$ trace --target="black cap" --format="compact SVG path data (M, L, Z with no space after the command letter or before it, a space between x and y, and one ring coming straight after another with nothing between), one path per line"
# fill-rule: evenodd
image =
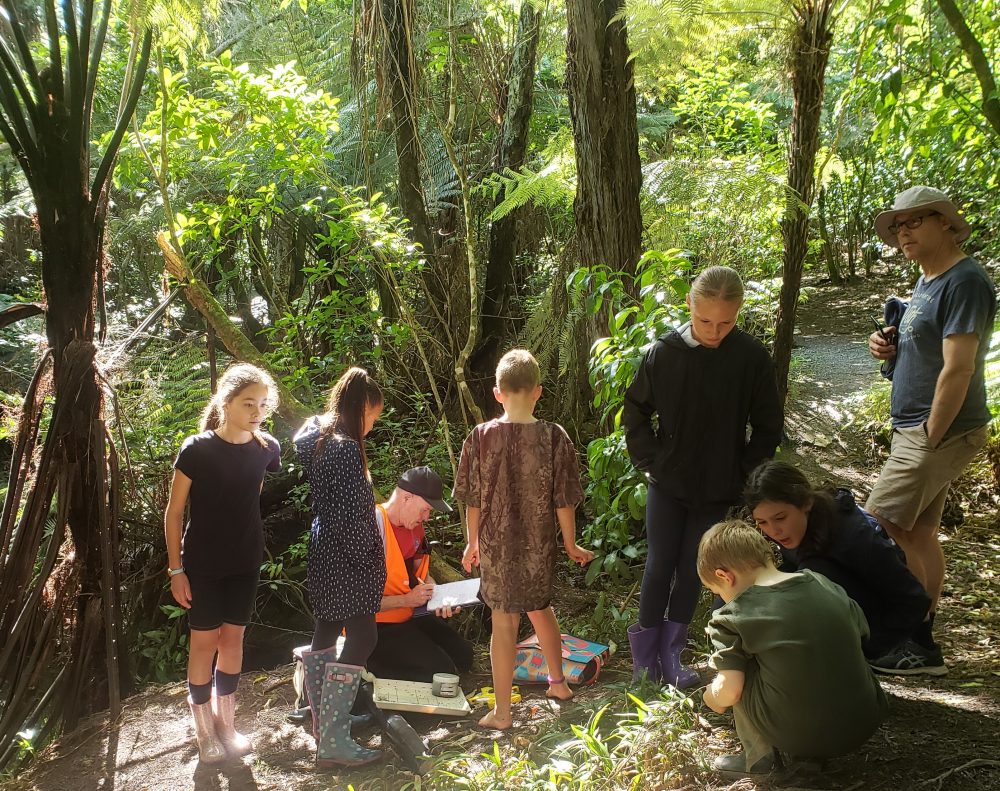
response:
M403 473L396 484L398 489L420 496L434 509L443 512L450 513L454 510L442 499L443 491L443 483L440 477L427 465L410 469Z

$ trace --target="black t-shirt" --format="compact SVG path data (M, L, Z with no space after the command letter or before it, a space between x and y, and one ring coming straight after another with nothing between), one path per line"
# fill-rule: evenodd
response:
M267 443L266 449L255 438L244 444L228 443L211 430L186 438L173 466L192 480L189 498L190 511L182 542L182 564L189 574L215 578L257 571L263 559L263 526L260 510L260 491L265 471L275 472L280 469L280 450L278 442L266 433L260 434Z

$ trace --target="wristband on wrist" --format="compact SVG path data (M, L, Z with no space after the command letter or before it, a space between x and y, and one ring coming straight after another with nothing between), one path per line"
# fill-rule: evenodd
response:
M168 568L167 571L169 578L185 572L185 570L183 566L174 569Z

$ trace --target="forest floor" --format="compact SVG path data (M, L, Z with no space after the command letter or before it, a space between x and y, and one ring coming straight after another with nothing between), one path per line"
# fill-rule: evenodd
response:
M710 726L690 735L698 755L681 777L663 785L660 771L645 772L635 789L696 788L704 791L908 789L935 791L992 791L1000 786L1000 569L996 488L985 465L955 488L965 521L942 534L949 565L945 594L940 606L937 632L951 670L944 678L881 679L892 704L887 721L862 749L817 771L787 770L760 781L721 782L705 768L712 757L737 748L730 718L717 716L698 706ZM239 693L238 726L255 740L255 755L214 769L199 766L182 683L152 688L125 701L123 714L115 724L102 715L47 748L22 776L3 785L11 791L227 789L231 791L341 789L404 791L422 786L401 769L393 752L373 768L343 773L317 771L313 765L314 742L306 731L283 720L294 699L290 665L245 675ZM885 280L841 287L818 286L802 306L784 457L798 461L816 480L830 480L866 496L884 450L865 424L865 397L879 379L866 347L871 312L879 313L885 295L905 288ZM597 686L581 690L574 702L557 706L546 700L541 688L522 689L526 698L515 706L516 727L504 734L477 729L476 716L457 721L421 715L407 715L439 756L492 754L496 740L502 755L536 752L554 725L584 721L610 694L623 690L631 671L624 655L612 663ZM593 594L568 587L559 596L561 614L593 612ZM488 684L488 658L482 644L476 670L462 681L466 691ZM520 788L520 782L490 783L489 789ZM584 782L574 788L601 790L605 784ZM381 736L371 733L368 744L377 747ZM438 778L434 788L450 787Z

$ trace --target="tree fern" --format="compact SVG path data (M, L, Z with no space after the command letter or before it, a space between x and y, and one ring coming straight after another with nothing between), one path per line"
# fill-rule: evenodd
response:
M544 209L565 208L571 205L575 192L575 165L568 156L560 155L536 171L527 166L518 171L506 167L503 173L494 174L483 181L479 187L480 191L495 198L503 194L503 199L490 215L491 221L501 219L522 206L531 205Z

